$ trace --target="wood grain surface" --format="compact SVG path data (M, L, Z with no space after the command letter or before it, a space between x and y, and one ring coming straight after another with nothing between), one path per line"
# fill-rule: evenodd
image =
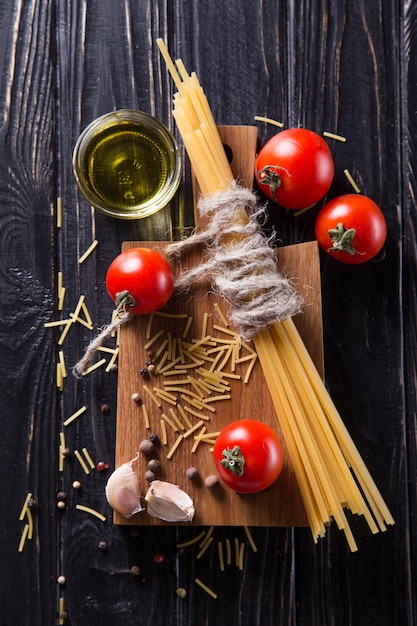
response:
M163 372L175 359L169 356L158 369L163 353L155 360L156 371L144 379L140 374L148 358L146 344L162 332L150 348L155 355L169 338L186 342L198 341L207 335L230 342L235 338L227 333L234 330L230 325L225 326L220 314L227 315L227 310L213 291L208 281L202 281L185 294L172 297L161 312L167 315L185 315L180 318L138 316L120 328L117 419L116 430L116 468L135 458L141 442L154 431L162 442L161 421L166 415L167 443L156 446L154 456L161 461L161 479L180 486L193 500L196 511L192 526L307 526L307 520L292 464L286 449L279 422L259 361L255 363L246 384L244 380L251 360L233 366L230 358L223 371L239 376L239 379L226 379L230 386L229 398L210 404L211 411L194 405L184 399L184 392L174 392L175 404L157 397L159 402L158 407L146 390L166 390L170 379ZM198 435L203 425L208 432L217 432L236 419L257 419L266 423L278 433L284 447L285 463L279 479L268 489L260 493L243 496L221 485L214 491L204 487L204 479L216 473L209 444L201 443L193 454L194 435ZM297 275L297 283L302 290L309 290L303 313L295 316L295 321L318 370L323 370L321 296L318 251L316 241L283 248L277 251L278 267L292 275ZM114 518L115 524L138 525L161 525L165 523L145 513L127 518L115 512ZM146 493L148 485L145 477L149 457L139 453L139 459L134 465L142 495ZM175 274L196 266L201 260L201 250L195 250L174 267ZM164 251L166 245L155 242L125 242L123 251L140 245ZM199 422L200 428L184 438L171 457L170 452L179 435L184 435ZM189 481L185 473L190 466L195 466L199 473L199 481ZM178 404L186 411L191 409L204 418L188 412L189 426L179 412ZM196 366L187 371L196 380L201 380ZM183 337L188 318L193 319L190 331ZM247 357L251 355L247 348L239 350L239 357ZM185 370L175 376L175 380L187 378ZM195 388L190 384L178 388L195 392ZM144 420L143 405L149 418L149 428ZM202 331L205 313L208 317L206 331ZM131 398L136 392L140 397L140 405ZM192 358L183 358L184 364L193 365ZM211 362L199 362L206 370ZM176 367L181 371L181 361ZM215 325L227 331L217 330ZM216 303L222 313L216 310ZM180 427L174 417L180 420Z
M417 622L417 533L416 374L416 263L417 3L408 0L325 2L318 0L228 0L168 2L161 0L3 0L0 6L0 314L1 405L0 505L0 622L2 626L29 625L188 626L235 624L241 626L414 626ZM338 133L348 139L344 143L329 139L337 170L328 197L353 191L343 171L348 168L362 191L381 205L389 229L383 260L349 268L320 253L326 384L397 523L386 532L373 537L359 518L351 521L360 551L351 555L342 534L332 525L324 539L314 546L309 528L252 528L257 551L251 550L242 527L215 527L213 545L198 559L198 546L176 547L195 536L195 527L115 527L103 490L114 464L118 373L99 370L78 380L70 371L98 329L109 322L113 308L104 285L106 269L125 241L165 241L184 237L193 226L191 173L183 148L184 176L180 191L171 205L150 219L133 222L116 221L94 212L78 194L72 173L72 149L82 129L98 115L120 108L136 108L156 116L176 133L171 113L173 86L154 41L163 36L173 57L181 57L190 71L195 70L206 92L218 125L254 125L254 115L266 115L285 124ZM312 242L319 204L299 217L268 204L267 232L275 231L277 246ZM61 328L43 326L73 313L82 294L94 324L93 332L77 321L59 347ZM217 554L217 542L236 544L245 544L242 571L234 563L221 572ZM108 463L108 470L84 472L73 451L85 448L96 462ZM20 512L29 492L33 498L33 534L17 551L30 514ZM62 349L68 372L61 391L56 385L56 367ZM260 146L277 131L272 126L257 123ZM59 463L60 432L70 452L61 471ZM67 291L62 311L57 304L59 271ZM78 260L95 238L99 245L83 264ZM195 583L197 577L217 593L216 600ZM105 521L76 507L82 504L104 515ZM85 412L65 427L64 422L84 405ZM57 508L57 495L66 492L66 508ZM181 600L174 591L184 587L188 594ZM131 573L132 565L140 568L139 576Z

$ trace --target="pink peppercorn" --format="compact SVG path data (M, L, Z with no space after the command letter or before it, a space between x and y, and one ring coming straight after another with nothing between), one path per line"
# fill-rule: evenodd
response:
M156 554L154 557L154 562L159 563L163 563L165 559L163 555L161 554Z

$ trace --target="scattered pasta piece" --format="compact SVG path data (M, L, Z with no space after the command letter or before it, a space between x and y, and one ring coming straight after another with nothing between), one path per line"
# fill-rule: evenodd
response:
M209 420L209 417L196 411L192 408L187 406L184 406L184 410L196 417L207 421Z
M67 372L65 363L64 354L62 350L60 350L59 353L59 361L61 368L63 378L66 378L67 376Z
M342 136L341 135L326 131L324 131L323 134L323 136L328 137L326 138L334 139L341 142L346 142L346 137Z
M89 330L93 330L93 326L85 320L84 319L79 317L75 318L73 313L70 313L69 315L71 319L71 321L80 323L82 325L88 329Z
M29 524L25 524L25 525L22 532L21 537L18 548L18 552L22 552L24 548L25 543L28 536L29 530Z
M164 413L163 412L161 416L165 423L169 425L174 432L178 432L178 428L174 422Z
M57 197L56 202L56 226L59 230L62 226L62 199L61 197Z
M200 586L206 593L212 597L212 598L217 599L217 594L200 580L199 578L195 578L195 580L196 584Z
M227 538L225 541L226 549L226 561L227 565L231 565L232 560L231 553L231 546L230 539Z
M151 336L151 332L154 314L155 313L151 312L148 317L145 335L145 338L149 340Z
M198 543L199 540L206 535L206 531L202 531L192 539L182 543L177 544L176 548L182 548L190 546L196 543Z
M63 345L64 342L69 331L73 324L73 320L71 319L70 319L66 321L65 326L63 330L59 339L58 340L58 344L59 346Z
M214 302L214 307L217 314L220 318L224 326L227 327L229 326L229 323L226 317L222 311L220 307L217 302L215 304Z
M62 371L62 367L61 363L57 363L56 368L56 384L57 388L61 391L63 391L64 387L64 377Z
M158 408L161 408L162 404L161 403L154 393L151 391L147 385L143 385L143 389L148 395L154 403Z
M177 438L175 442L168 453L166 458L169 459L171 459L173 455L184 438L182 434L180 434Z
M95 469L95 464L90 455L87 449L85 447L82 449L82 453L83 453L86 460L91 469Z
M64 599L62 596L59 599L59 608L58 610L59 620L58 622L59 626L64 626L65 620L65 614L66 616Z
M249 382L249 379L254 366L257 360L257 355L253 355L250 363L246 372L243 382L246 384Z
M185 313L177 313L179 314L169 313L163 312L158 310L154 312L154 315L161 317L173 319L185 319L189 316Z
M164 419L162 419L160 420L161 432L161 441L163 445L167 445L168 442L167 435L166 423Z
M47 328L56 327L68 324L69 323L71 323L71 319L62 319L64 320L60 320L49 322L44 323L44 327Z
M81 415L87 410L87 407L85 405L79 409L66 419L63 424L65 426L67 426Z
M244 526L244 530L247 537L249 543L253 551L253 552L257 552L257 548L252 536L252 535L248 526Z
M185 426L184 425L179 418L177 414L173 408L170 408L169 411L175 423L176 423L180 430L185 430Z
M119 348L117 347L114 351L114 352L111 358L108 363L107 367L105 369L106 373L107 372L111 371L118 357L119 352Z
M188 319L183 333L182 338L186 338L189 332L193 319L192 317L188 317Z
M87 376L101 367L106 363L106 359L104 358L102 358L102 359L98 361L82 373L83 376Z
M185 438L189 436L195 432L199 428L203 425L203 421L201 420L189 428L189 430L184 433L183 434L184 439ZM204 425L204 431L202 432L205 432L206 428Z
M239 567L240 546L240 543L238 538L236 537L234 538L235 554L235 563L236 567Z
M203 545L200 550L196 556L197 560L198 558L199 560L206 551L213 541L214 540L213 537L209 537L203 544Z
M28 503L32 497L32 493L30 492L28 492L25 498L25 500L20 513L19 520L20 521L22 521L24 518L27 512L28 508Z
M223 550L223 545L221 541L218 541L218 549L219 563L219 567L221 571L225 571L224 555Z
M65 460L64 451L66 447L65 438L64 432L60 432L59 456L59 470L61 473L64 469L64 462Z
M90 474L90 470L81 454L78 450L74 450L74 455L80 464L85 474Z
M244 559L245 543L242 542L240 545L239 551L239 555L238 566L241 571L244 569Z
M163 330L159 330L145 345L144 347L146 351L147 350L153 345L164 332Z
M207 534L199 545L199 546L201 549L208 540L209 540L212 535L214 530L214 526L211 526L207 532Z
M184 409L181 404L178 404L177 407L178 410L187 426L190 428L192 427L192 424L187 415Z
M360 193L360 189L356 183L348 169L346 169L345 168L344 173L347 179L353 188L356 193Z
M142 402L141 405L142 414L143 414L144 425L146 429L150 429L150 425L149 416L148 410L145 403Z
M281 128L285 125L281 122L275 120L268 117L260 116L255 116L254 119L256 121L262 122L277 126Z
M90 507L80 504L76 504L76 509L82 511L86 512L102 521L106 521L106 517L104 515Z
M80 264L85 263L83 262L87 259L97 246L98 245L98 241L95 239L87 249L81 256L78 261L79 263Z

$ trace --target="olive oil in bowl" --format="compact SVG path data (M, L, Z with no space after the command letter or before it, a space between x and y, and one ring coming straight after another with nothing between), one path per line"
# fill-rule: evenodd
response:
M73 161L74 175L81 193L94 208L114 217L129 219L141 218L152 214L164 207L171 200L177 189L181 178L181 162L177 141L164 125L154 118L142 112L129 110L123 110L100 117L93 122L83 131L75 147Z

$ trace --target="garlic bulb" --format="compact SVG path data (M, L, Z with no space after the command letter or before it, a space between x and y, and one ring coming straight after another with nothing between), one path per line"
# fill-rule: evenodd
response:
M192 521L195 511L192 499L176 485L166 482L158 480L153 480L145 496L147 504L147 512L152 516L157 517L164 521L173 522L187 521L188 522Z
M116 469L109 477L105 490L108 502L112 508L128 519L140 511L144 510L140 503L140 499L138 495L139 488L137 476L133 468L133 463L138 457L138 456Z

